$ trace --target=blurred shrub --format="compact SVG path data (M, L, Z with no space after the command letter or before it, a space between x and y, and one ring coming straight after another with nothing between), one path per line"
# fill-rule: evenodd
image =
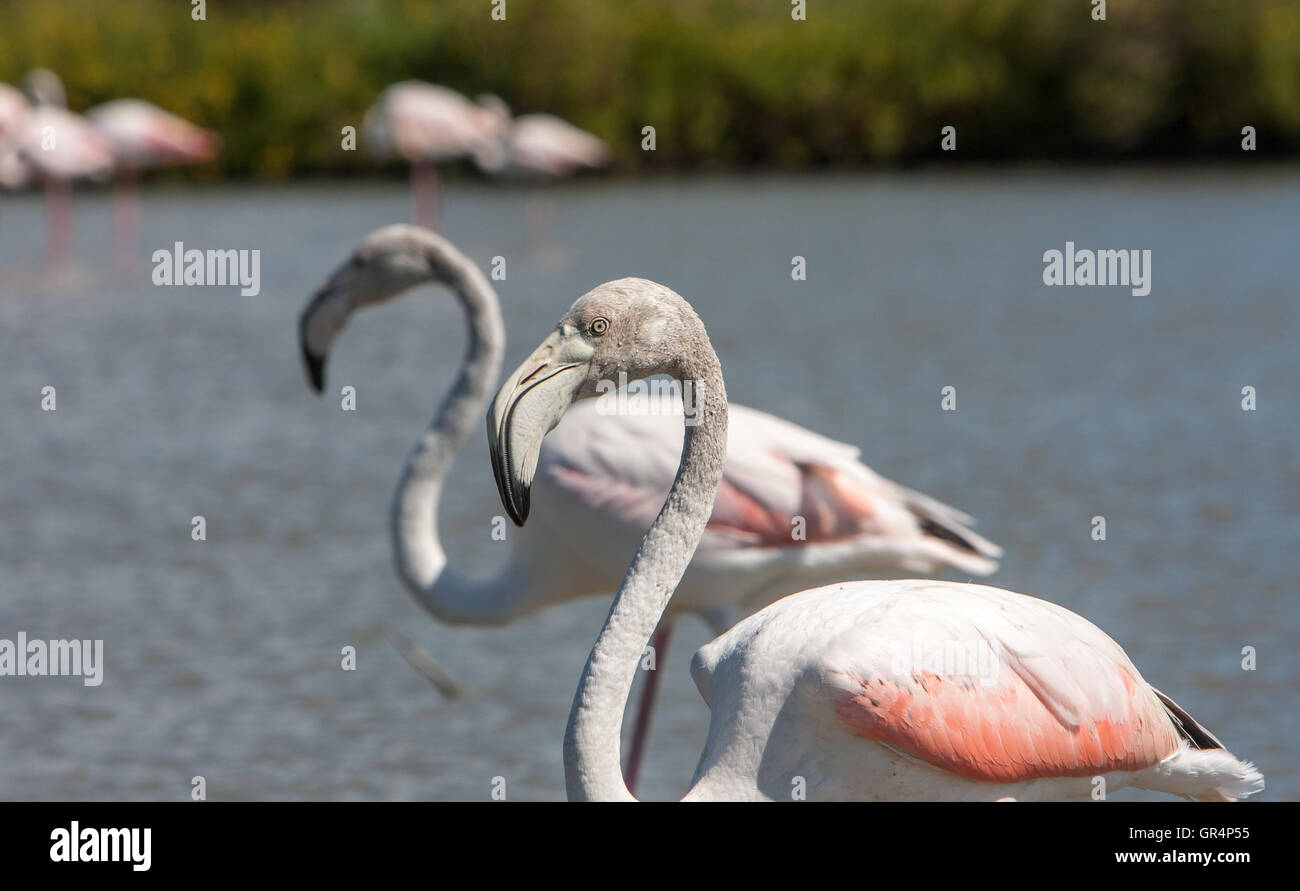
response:
M407 78L427 79L473 95L495 91L518 112L550 111L606 138L622 170L771 166L797 168L906 162L936 157L941 126L957 126L960 158L998 159L1237 155L1243 124L1258 128L1260 153L1293 153L1300 149L1300 4L1292 0L1109 0L1107 22L1091 21L1089 0L808 0L808 21L793 22L787 0L507 0L507 21L492 21L490 0L208 0L206 21L194 22L186 0L0 0L0 80L15 82L29 66L46 65L63 75L74 110L118 96L140 96L221 132L227 149L220 163L196 173L276 179L303 173L344 173L372 166L365 153L340 150L340 128L355 124L384 84ZM658 151L640 151L641 127L657 127Z

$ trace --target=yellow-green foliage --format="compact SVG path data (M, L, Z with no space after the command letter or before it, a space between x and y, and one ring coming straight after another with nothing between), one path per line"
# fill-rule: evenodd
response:
M807 0L807 21L792 21L790 0L506 0L506 22L491 20L492 0L208 0L206 21L192 21L188 0L0 0L0 80L17 81L28 67L44 64L63 75L74 110L118 96L140 96L220 131L226 144L223 159L199 175L241 174L273 179L306 172L344 172L372 166L365 153L340 150L340 128L360 124L362 112L386 83L418 77L474 94L491 91L505 97L517 112L550 111L608 139L621 169L682 169L765 165L794 168L904 161L937 156L940 127L958 127L960 158L1066 158L1155 154L1197 156L1237 152L1243 124L1259 128L1261 153L1300 149L1300 4L1292 0L1109 0L1105 23L1091 20L1091 0ZM658 152L640 152L641 127L657 127Z

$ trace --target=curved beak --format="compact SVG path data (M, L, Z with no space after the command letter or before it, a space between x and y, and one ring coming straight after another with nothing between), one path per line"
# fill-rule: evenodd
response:
M306 334L307 326L307 316L305 312L299 318L299 344L305 370L312 388L317 394L322 394L324 381L324 368L327 356L326 354L316 354L309 344Z
M325 367L329 349L334 338L344 325L349 311L347 289L340 283L344 273L340 271L331 276L316 292L300 313L298 328L299 344L305 370L311 387L318 394L323 392Z
M529 515L530 489L537 466L542 440L559 422L582 388L594 350L576 331L561 329L555 331L513 372L505 379L488 412L487 429L493 472L502 502L514 523L522 527Z

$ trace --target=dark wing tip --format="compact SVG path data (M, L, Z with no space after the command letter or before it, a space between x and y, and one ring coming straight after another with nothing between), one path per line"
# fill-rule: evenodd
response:
M1180 733L1197 748L1202 750L1225 749L1226 747L1206 728L1197 721L1169 697L1156 688L1150 688L1170 715Z

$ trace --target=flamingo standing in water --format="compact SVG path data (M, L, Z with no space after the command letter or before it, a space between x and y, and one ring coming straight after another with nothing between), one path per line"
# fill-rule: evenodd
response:
M401 158L411 164L411 186L414 222L432 229L436 221L438 181L437 166L441 162L473 155L491 150L508 126L509 112L503 101L492 95L481 96L476 104L448 88L416 80L411 80L389 85L365 114L363 128L368 149L376 155Z
M89 110L86 116L109 142L116 160L113 212L114 251L118 268L128 267L138 246L139 236L139 204L138 179L141 172L156 168L203 163L216 157L220 150L220 138L214 133L141 99L120 99L104 103Z
M25 77L25 86L33 104L23 113L16 114L0 155L0 172L17 184L40 179L45 189L47 227L46 242L46 266L52 268L62 265L66 259L73 229L71 182L78 178L104 178L113 170L114 158L110 145L84 118L67 110L63 86L57 76L45 69L35 69Z
M1102 776L1109 791L1129 785L1207 800L1233 800L1263 789L1263 777L1141 676L1118 644L1089 622L1059 606L1021 594L972 584L910 580L848 582L790 594L745 619L694 654L691 674L712 712L710 730L687 800L836 799L1088 799ZM490 450L499 493L511 517L521 525L527 517L543 439L577 400L597 396L604 381L664 374L694 385L699 405L666 500L641 540L582 673L564 739L566 785L570 800L633 800L619 767L621 719L640 656L706 537L715 500L723 501L730 452L729 411L720 366L701 321L686 301L670 289L643 279L625 279L600 286L577 300L553 332L502 384L488 416ZM570 529L573 551L599 547Z
M392 503L390 528L397 572L408 591L435 618L451 624L502 625L554 603L616 591L625 569L621 555L634 548L669 489L682 447L681 401L662 396L642 401L640 414L610 414L596 401L574 409L533 459L542 522L514 538L509 565L492 578L471 579L450 568L438 532L438 508L443 482L457 452L481 420L500 370L505 340L497 296L478 268L445 239L417 227L396 225L374 231L319 289L300 316L300 346L312 387L322 390L328 349L353 312L432 281L453 290L468 316L470 346L453 387L405 463ZM858 460L858 450L762 412L734 405L725 474L696 558L654 638L656 662L663 662L674 618L693 612L722 632L731 608L754 609L789 591L790 586L852 576L955 570L981 575L994 571L1000 550L965 527L966 515L880 477ZM629 783L636 785L659 673L647 673L628 766Z

